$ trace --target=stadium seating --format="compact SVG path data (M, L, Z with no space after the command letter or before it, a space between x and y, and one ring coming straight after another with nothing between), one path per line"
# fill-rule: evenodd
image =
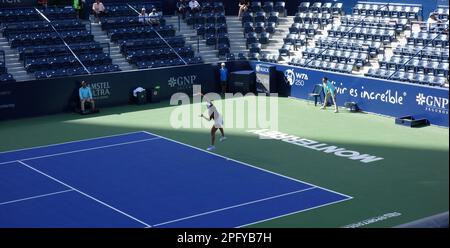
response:
M216 1L212 2L206 2L202 3L202 8L200 13L190 13L186 16L185 21L187 24L192 26L196 31L197 35L201 37L208 46L212 47L216 50L219 57L225 57L230 51L230 43L228 35L228 29L226 21L225 11L223 3L220 1ZM198 62L203 60L194 60Z
M251 1L250 10L244 13L241 20L244 31L244 36L246 40L246 46L249 51L248 58L255 60L261 57L264 61L268 61L267 57L274 58L268 54L260 54L261 50L271 45L270 40L275 34L280 21L280 16L286 16L285 2L281 1Z
M289 64L299 66L345 73L353 73L360 70L366 66L372 66L368 60L373 59L377 61L379 69L371 68L364 75L373 77L439 86L442 85L448 75L448 33L443 34L448 28L448 23L435 24L431 29L429 25L421 24L419 32L411 32L412 23L422 19L422 9L420 5L410 4L375 3L359 2L353 7L351 15L344 15L339 18L339 24L333 22L333 14L343 14L342 5L318 2L302 2L298 7L298 12L295 17L289 33L284 40L284 45L279 50L280 56L289 56ZM405 46L400 45L392 49L394 56L385 56L385 49L399 40L399 36L407 41ZM448 9L442 8L434 11L443 20L448 20ZM302 55L290 57L292 49L300 50ZM308 44L308 39L314 39L314 46L305 48ZM316 34L325 32L326 37L315 39ZM324 29L323 26L332 24L331 28ZM403 34L407 31L408 35L404 38ZM378 60L379 55L384 57Z
M184 21L195 29L196 34L207 45L215 48L218 56L229 61L245 59L276 63L287 63L291 65L338 72L358 74L372 77L437 86L441 86L448 74L449 49L448 30L448 7L440 6L433 11L443 23L431 24L419 21L423 18L421 5L374 2L359 2L351 8L351 13L345 15L342 2L322 1L301 2L298 6L298 12L290 18L295 22L287 28L289 32L276 49L279 54L270 54L264 51L270 47L274 36L280 27L280 19L287 14L284 1L251 0L249 11L245 12L241 19L247 52L233 53L230 48L227 19L222 1L201 1L201 11L187 14ZM96 42L90 31L91 27L76 18L76 13L72 7L60 8L51 7L37 11L33 8L0 9L0 18L3 36L9 43L11 48L17 50L20 61L27 72L32 73L39 79L71 75L120 71L119 67L113 64L109 52L109 44ZM161 17L159 26L140 23L136 12L144 8L148 11L154 8L161 10L162 6L160 0L132 0L125 2L118 0L103 0L106 10L100 21L101 28L108 36L111 42L117 44L123 57L135 68L142 69L189 64L203 63L203 59L196 56L194 50L182 36L178 35L174 26L168 25L165 18ZM13 81L3 59L0 63L0 81ZM41 13L51 20L51 24L43 20Z
M364 75L372 77L422 84L426 84L432 86L443 86L445 82L445 78L448 77L449 63L449 56L448 23L434 24L431 25L423 22L414 23L420 25L418 30L411 30L410 34L406 36L406 44L396 46L393 50L393 56L384 56L378 61L379 69L372 68ZM445 10L441 8L434 11L434 13L438 13L445 20ZM405 15L400 13L399 15Z
M8 73L8 71L6 67L5 60L5 55L4 51L0 50L0 83L11 82L15 82L15 80L12 75Z
M12 49L16 49L19 55L19 60L23 63L25 70L29 73L33 73L36 78L44 78L59 77L82 74L88 73L97 73L114 71L118 71L118 66L112 65L112 60L104 50L108 47L95 41L93 36L84 23L77 19L75 10L71 7L63 8L47 8L43 9L23 8L0 10L0 18L4 26L3 35L6 38ZM95 68L87 71L82 67L101 67L101 69Z
M137 14L143 7L148 12L154 9L161 10L161 6L160 1L138 1L127 3L111 0L104 3L107 13L101 20L101 26L113 43L117 43L120 47L120 51L129 63L139 69L173 66L188 64L203 63L203 59L195 57L193 49L189 46L186 46L186 42L182 36L176 36L176 29L171 25L166 25L166 21L162 16L158 26L140 23ZM212 22L213 16L206 16L197 22L203 22L204 26L207 22ZM209 25L207 28L204 27L202 35L207 35L207 32L212 32ZM217 25L218 33L226 31L226 27ZM223 16L217 19L225 23L225 17ZM214 32L216 34L216 26L213 24ZM212 8L211 5L206 8ZM216 20L214 15L214 22Z
M366 3L359 3L354 6L352 12L354 16L363 16L367 17L371 16L378 17L403 18L411 20L418 20L421 15L422 10L419 5L407 4L378 3L370 3L364 2Z

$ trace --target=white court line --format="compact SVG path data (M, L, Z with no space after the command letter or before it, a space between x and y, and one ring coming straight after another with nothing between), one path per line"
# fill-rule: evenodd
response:
M17 161L21 164L43 175L48 178L61 184L95 201L119 213L140 223L146 226L147 227L152 227L152 226L128 214L114 207L87 194L63 182L29 165L21 161Z
M353 197L334 191L309 183L271 171L251 165L250 164L233 159L217 154L177 141L173 140L169 138L145 131L141 131L139 132L135 132L124 134L115 135L95 138L86 140L91 140L124 135L135 133L141 133L141 132L158 137L142 140L123 143L105 146L74 151L57 154L43 156L32 158L22 159L25 160L29 160L66 154L77 152L81 152L89 150L105 148L113 146L124 145L134 143L141 142L158 139L163 139L182 145L219 157L256 169L262 171L304 184L311 186L313 187L307 189L318 188L330 192L343 196L347 198L342 200L329 203L311 208L291 213L252 223L241 226L242 227L253 224L297 213L321 207L337 203L348 200L353 199ZM141 223L142 224L146 225L147 228L152 226L133 217L121 211L110 206L105 203L100 201L58 180L44 173L37 170L21 161L11 161L0 163L0 165L14 162L18 162L70 188L100 203ZM80 141L75 141L63 143L59 143L61 144L74 143L84 141L84 140L78 140ZM157 224L158 225L168 224L168 222ZM21 149L23 150L34 149L32 148ZM203 215L209 213L204 213L197 216ZM186 217L182 219L189 218L194 218L192 217ZM50 146L54 146L59 144L49 145ZM49 147L47 146L41 146L44 147ZM169 223L176 221L175 220Z
M271 218L265 219L250 223L235 227L236 228L240 228L255 224L271 220L299 213L315 209L330 205L336 204L342 202L349 200L353 198L347 198L341 200L328 203L316 206L298 211L293 212L277 216Z
M1 162L0 165L7 164L15 162L26 161L32 160L57 156L64 155L81 152L106 148L118 146L131 144L160 139L160 137L156 137L152 138L121 143L120 143L103 146L89 148L59 153L52 154L40 156L35 157L25 158L18 160L9 161L5 162Z
M67 189L69 190L65 190L51 193L39 195L25 198L18 199L0 203L0 206L23 201L34 199L40 198L48 196L57 195L55 194L60 194L73 191L73 189Z
M164 225L181 221L194 218L211 214L231 209L248 205L273 199L274 199L290 195L303 192L317 188L315 187L311 187L309 188L308 188L292 192L282 194L257 200L252 201L239 204L227 207L214 210L198 214L185 217L165 222L153 225L153 227L161 226Z
M131 135L129 134L146 133L142 131L134 131L136 132L131 132L127 133L119 134L104 136L100 137L83 139L79 140L66 142L58 143L47 145L38 146L26 148L19 149L7 151L0 152L0 154L10 153L15 152L28 150L40 148L51 147L61 145L74 143L86 141L95 140L99 139L115 137L122 136Z
M287 176L274 172L261 168L251 165L247 163L243 162L221 155L202 149L181 142L152 133L146 131L142 131L150 135L159 137L160 138L179 144L210 154L219 157L247 166L268 173L291 180L317 188L330 192L346 197L350 199L353 199L353 197L344 194L325 188L319 186L303 181Z

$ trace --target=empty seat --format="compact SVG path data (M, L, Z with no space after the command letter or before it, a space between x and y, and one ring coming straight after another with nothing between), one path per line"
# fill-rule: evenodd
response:
M263 44L267 44L269 43L270 35L270 34L266 32L263 32L260 34L259 43Z
M255 0L251 1L250 8L252 12L260 12L262 9L262 5L260 1L253 1Z
M263 7L264 11L267 13L271 13L274 9L274 3L271 1L265 1Z
M286 16L285 2L283 1L277 1L275 4L275 11L277 11L281 15Z
M248 50L252 53L260 53L261 49L261 47L262 47L260 43L252 43L254 44L250 44L250 49Z

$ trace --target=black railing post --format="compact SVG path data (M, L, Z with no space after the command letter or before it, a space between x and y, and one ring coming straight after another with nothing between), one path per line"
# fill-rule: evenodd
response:
M179 13L178 15L178 27L179 33L181 30L181 18Z
M201 37L197 36L197 52L200 53L200 46L199 48L200 44L200 38Z

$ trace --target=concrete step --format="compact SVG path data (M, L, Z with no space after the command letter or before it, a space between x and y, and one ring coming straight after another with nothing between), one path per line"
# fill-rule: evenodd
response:
M18 72L16 73L24 72L24 68L22 67L9 67L8 70L9 73Z
M124 57L120 54L111 54L110 57L113 58L121 58Z
M30 74L31 75L19 75L15 76L13 75L15 80L18 81L26 81L33 80L35 79L34 75Z
M7 67L7 68L18 67L23 67L23 64L18 61L14 62L10 62L6 61Z
M201 54L202 58L205 59L217 59L218 57L218 52L214 53L216 54L211 54L205 55Z
M16 78L17 77L26 77L28 75L33 75L32 73L28 73L24 70L18 71L12 71L8 70L12 75L14 72Z
M211 54L215 54L219 51L212 49L203 49L205 50L200 50L200 53L203 54L207 55Z
M5 55L5 61L8 62L13 62L11 63L18 62L19 61L19 57L18 56L14 57L6 57Z

